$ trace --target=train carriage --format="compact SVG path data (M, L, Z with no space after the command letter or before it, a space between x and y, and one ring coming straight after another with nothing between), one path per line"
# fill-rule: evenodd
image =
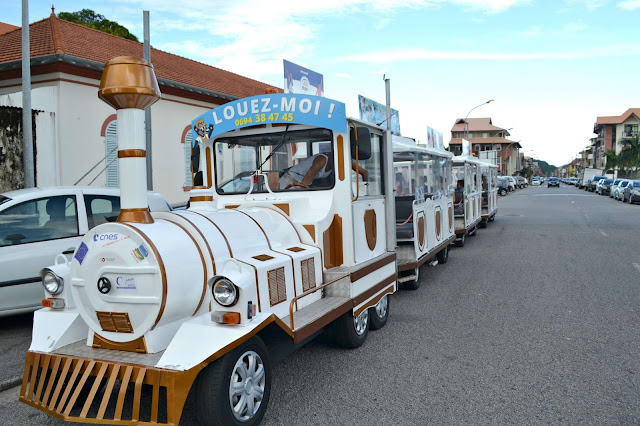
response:
M483 228L486 227L488 222L493 222L498 211L497 202L498 189L497 186L497 165L486 162L481 162L479 165L481 177L482 193L482 200L481 215L482 219L479 226Z
M403 283L406 288L417 289L420 283L419 276L420 266L428 261L432 264L447 262L449 246L455 238L453 219L453 192L451 188L451 163L453 155L441 148L420 146L411 138L393 136L395 190L396 230L399 283Z
M457 189L454 192L454 222L456 238L454 244L460 247L464 246L466 237L475 235L479 224L482 219L481 214L482 183L480 172L480 166L481 162L476 158L469 155L470 151L470 143L463 139L463 155L453 157L452 176Z
M389 314L389 295L396 291L395 220L385 217L394 204L390 137L378 127L346 118L343 103L322 97L272 93L230 102L197 117L192 124L201 155L202 184L190 192L190 207L185 211L150 213L144 196L146 189L143 110L160 97L152 66L138 58L120 57L107 62L98 95L117 110L120 182L128 182L122 189L121 213L117 221L100 225L84 236L70 261L61 255L55 265L42 271L46 307L35 313L32 342L26 358L20 401L67 421L119 424L178 424L187 395L192 387L200 421L204 424L259 424L269 401L272 362L319 334L327 325L338 344L352 348L362 345L369 329L384 327ZM151 404L141 403L147 388Z

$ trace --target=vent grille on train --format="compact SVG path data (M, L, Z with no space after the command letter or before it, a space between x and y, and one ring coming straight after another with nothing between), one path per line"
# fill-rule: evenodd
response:
M270 301L271 307L286 300L286 295L285 272L284 267L283 267L268 271L268 278Z
M303 292L316 287L315 271L315 267L314 258L310 258L301 261L302 281Z
M128 333L133 333L133 329L129 318L128 313L108 312L103 312L97 311L96 314L101 326L103 331L111 332Z

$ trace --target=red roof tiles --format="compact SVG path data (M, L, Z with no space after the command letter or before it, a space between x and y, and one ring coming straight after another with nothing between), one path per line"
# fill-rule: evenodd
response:
M55 54L63 54L96 62L103 63L114 57L128 55L143 57L143 44L105 33L60 19L52 14L49 18L30 24L31 58ZM182 57L159 50L151 47L151 59L158 79L164 79L240 98L264 93L270 85ZM0 63L19 61L21 57L21 31L16 29L0 35Z
M0 35L12 31L21 28L10 24L9 24L1 22L0 23Z
M462 132L466 130L470 132L487 131L505 131L507 130L493 125L491 118L486 118L467 118L466 121L468 123L468 127L465 130L465 119L457 119L451 131L454 132Z
M596 126L604 124L621 124L625 122L628 118L634 115L638 118L640 118L640 108L629 108L626 112L619 116L609 116L597 117Z

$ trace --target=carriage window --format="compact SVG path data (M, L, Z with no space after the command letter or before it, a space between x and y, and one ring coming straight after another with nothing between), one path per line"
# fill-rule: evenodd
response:
M371 134L371 157L367 160L359 160L359 166L365 169L368 175L368 181L363 182L362 176L357 177L361 187L360 189L359 196L376 196L383 195L382 155L381 151L382 147L382 140L380 135L375 134ZM352 182L356 183L356 176L353 170L351 172Z
M334 184L334 170L333 135L331 131L326 129L309 129L311 130L287 131L246 135L230 138L219 138L215 143L216 187L219 194L254 193L264 193L268 191L267 186L272 192L331 189ZM256 170L261 170L261 175L254 176Z

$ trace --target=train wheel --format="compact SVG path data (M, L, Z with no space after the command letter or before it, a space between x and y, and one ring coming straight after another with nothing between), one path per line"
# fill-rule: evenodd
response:
M489 222L493 222L495 220L495 216L490 217L489 220L488 218Z
M439 252L437 253L436 258L439 264L443 264L447 263L449 255L449 247L447 246Z
M362 345L366 339L368 333L369 323L369 310L365 309L358 317L353 317L353 311L350 311L338 318L335 323L335 339L337 344L345 348L356 348Z
M377 330L383 327L386 323L388 319L389 313L389 299L388 295L384 295L376 305L375 307L369 308L369 315L370 329Z
M419 272L419 268L415 268L414 271L414 279L407 281L403 283L403 288L410 290L416 290L420 287Z
M215 361L201 372L196 382L197 413L200 423L208 425L256 425L260 423L266 411L270 395L271 379L271 366L266 347L259 337L253 337L220 359Z
M486 228L487 226L488 219L487 221L487 219L483 219L479 224L480 229L481 228Z
M466 234L462 234L461 238L456 240L455 239L454 245L457 247L464 247L466 236Z

